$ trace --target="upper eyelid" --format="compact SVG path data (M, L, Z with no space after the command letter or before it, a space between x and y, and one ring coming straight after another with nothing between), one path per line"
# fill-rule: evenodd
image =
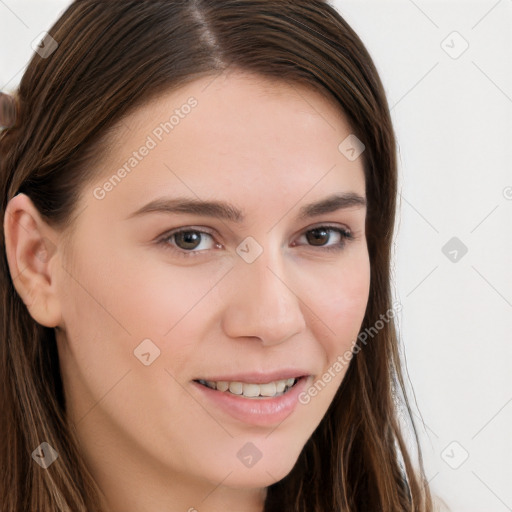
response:
M165 241L168 239L181 232L192 232L194 231L209 235L213 238L215 238L218 232L214 229L201 226L190 225L172 229L164 233L157 238L158 241ZM328 221L323 223L318 223L303 229L299 232L300 236L312 230L323 227L334 230L345 231L350 238L355 238L354 233L350 227L342 225L331 225ZM197 251L201 253L205 251Z
M194 231L208 234L212 236L218 235L217 230L203 226L190 225L172 229L165 232L157 238L160 239L169 237L173 235L181 232ZM323 227L334 229L339 229L347 232L350 234L354 234L353 230L349 226L336 224L330 224L328 221L323 223L318 223L308 227L304 228L299 232L300 234L316 229Z

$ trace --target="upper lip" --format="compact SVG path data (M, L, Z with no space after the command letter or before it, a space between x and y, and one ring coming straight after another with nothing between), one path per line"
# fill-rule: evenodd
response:
M213 381L217 382L221 381L234 382L240 382L256 384L263 383L267 383L275 381L284 380L291 378L299 378L305 376L309 376L310 372L306 370L293 368L289 368L285 369L280 369L272 371L262 372L255 372L239 373L227 375L216 375L207 377L203 376L193 380Z

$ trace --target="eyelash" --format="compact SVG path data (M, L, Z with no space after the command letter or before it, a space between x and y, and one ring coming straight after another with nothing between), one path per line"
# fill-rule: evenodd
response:
M164 246L165 249L172 251L178 255L186 258L191 257L195 257L202 253L210 251L208 250L201 250L203 251L194 250L186 251L170 245L169 241L177 234L190 232L204 234L214 237L212 232L195 229L190 227L185 228L180 228L167 233L163 237L159 239L157 243ZM354 238L353 234L348 230L338 227L327 225L320 225L305 231L303 235L312 231L321 230L338 232L341 235L342 241L332 246L315 246L323 251L330 252L338 252L344 249L347 243L348 242L353 240Z

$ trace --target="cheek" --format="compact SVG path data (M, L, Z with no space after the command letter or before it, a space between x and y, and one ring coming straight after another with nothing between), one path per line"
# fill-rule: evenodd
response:
M122 285L115 284L123 309L119 312L130 326L130 330L138 336L149 337L153 336L165 343L185 327L190 331L200 330L202 324L207 321L207 315L213 313L210 306L212 293L225 271L217 268L213 271L199 266L192 267L167 265L160 261L147 265L139 264L136 272L128 279L121 278Z
M363 321L369 297L370 277L370 270L367 256L362 255L353 265L346 265L344 269L332 273L321 280L323 286L310 287L309 299L314 306L314 311L319 318L316 323L321 331L317 333L316 337L323 345L328 358L331 362L351 347L357 338Z
M82 252L74 265L73 274L66 282L64 286L67 295L64 305L66 311L63 316L81 324L86 329L94 328L89 320L94 319L94 325L101 325L109 333L114 336L113 340L123 337L128 338L134 343L140 338L162 337L189 312L193 314L193 308L214 284L210 276L204 275L198 269L168 265L162 259L145 254L134 256L133 248L118 252L115 245L109 246L106 242L99 249L88 255ZM85 310L89 310L88 319L81 313Z
M311 303L315 305L315 312L319 318L311 323L315 326L313 331L315 339L322 348L325 358L325 363L321 373L317 375L313 382L299 397L299 402L314 411L319 415L323 415L331 403L346 373L353 355L352 351L363 321L368 301L370 281L370 272L368 256L363 253L352 265L345 265L343 269L332 272L330 278L324 276L321 280L323 287L310 287L311 292L308 296Z

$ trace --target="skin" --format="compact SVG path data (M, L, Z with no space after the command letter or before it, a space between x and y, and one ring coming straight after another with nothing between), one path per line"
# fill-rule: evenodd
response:
M357 339L368 301L370 269L365 233L366 208L354 207L300 221L295 218L301 206L336 193L351 192L366 196L362 157L350 162L337 147L352 131L336 105L315 91L238 72L200 79L148 103L121 122L113 135L111 149L102 161L102 176L84 188L72 232L58 231L44 222L29 199L21 193L9 202L5 223L8 261L15 285L34 319L47 327L55 327L68 414L76 429L83 455L102 492L105 510L114 512L147 511L262 511L267 487L285 477L292 469L302 449L327 410L345 374L346 365L308 405L301 404L279 425L265 427L244 423L219 410L197 392L191 381L199 376L297 366L307 368L317 381ZM159 196L178 196L229 201L244 211L248 220L242 225L206 216L160 213L127 218L131 213ZM146 140L153 130L193 95L199 103L128 175L100 200L93 195ZM312 229L326 223L352 232L354 238L339 251L327 252L324 247L340 243L338 232L330 231L316 243L305 236ZM193 244L170 238L165 244L156 241L168 232L182 227L213 231ZM147 367L133 353L142 340L149 338L160 350L160 355ZM250 264L238 255L235 248L250 235L264 251ZM247 469L236 456L238 451L250 441L263 453L258 463ZM194 257L179 257L189 246L199 253Z

